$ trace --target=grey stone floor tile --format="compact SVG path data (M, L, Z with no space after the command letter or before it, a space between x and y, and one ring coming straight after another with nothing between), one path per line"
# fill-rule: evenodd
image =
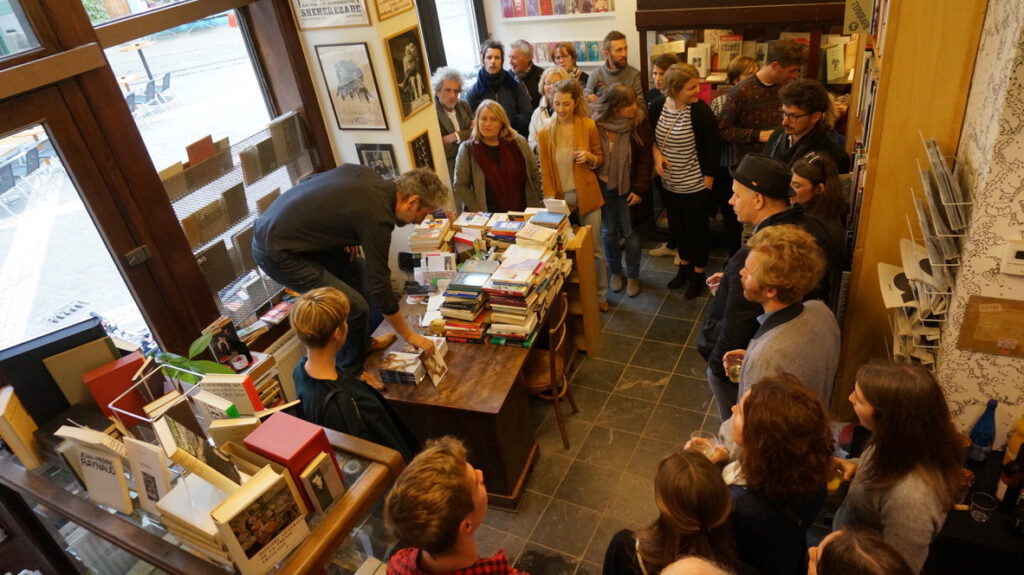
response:
M554 499L546 510L530 538L530 542L539 544L558 551L574 558L582 556L596 528L600 514L592 510L564 501Z
M672 375L669 371L660 371L634 365L630 365L625 369L612 394L642 399L653 402L658 402Z
M555 501L567 502L584 507L597 512L603 511L611 496L615 492L618 476L622 473L621 469L613 470L577 460L572 463L555 494Z

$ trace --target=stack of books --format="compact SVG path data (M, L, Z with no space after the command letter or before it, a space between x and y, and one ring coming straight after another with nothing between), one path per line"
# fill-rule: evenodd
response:
M487 228L488 223L493 215L491 212L467 212L460 214L453 223L454 227L460 230L465 228L478 229L482 230Z
M486 309L485 307L486 297L482 287L490 278L490 273L465 271L457 273L444 292L444 301L440 307L441 315L446 319L445 326L449 341L457 341L482 342L485 330Z
M166 496L160 499L157 505L161 514L161 522L171 534L189 547L201 553L205 558L219 564L230 567L232 563L227 547L212 517L212 511L217 508L229 495L197 475L183 475Z
M539 316L550 299L551 289L559 277L558 255L553 251L541 246L526 246L517 244L506 251L501 265L493 274L484 288L487 293L490 311L490 326L487 332L492 342L510 345L520 345L529 342L536 330Z
M493 241L492 244L501 247L507 246L515 243L517 234L527 223L522 221L505 220L496 222L494 226L487 233L487 237Z
M382 383L395 383L417 386L427 375L419 354L402 352L388 352L380 363L379 371Z
M548 228L556 231L557 238L556 243L560 246L564 246L568 239L570 228L568 215L562 213L545 211L541 211L536 213L530 221L533 225Z
M553 249L556 245L558 234L554 229L534 224L532 221L527 223L517 232L516 243L529 246L540 246Z
M436 251L440 250L447 237L450 230L450 222L447 218L433 219L428 218L421 223L417 224L409 238L409 245L410 251L418 253Z

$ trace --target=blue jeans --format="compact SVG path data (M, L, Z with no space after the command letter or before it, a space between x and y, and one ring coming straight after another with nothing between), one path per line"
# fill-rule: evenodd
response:
M263 271L280 284L301 293L320 287L333 287L343 292L349 301L350 310L347 322L348 334L345 344L336 356L336 362L342 372L359 376L362 372L371 332L371 310L365 284L366 268L363 257L352 259L345 251L299 254L266 254L254 246L253 256Z
M620 195L618 190L608 191L606 183L600 182L601 189L605 202L601 209L602 215L602 237L605 255L609 268L609 273L613 275L623 275L620 240L625 239L625 253L626 271L625 275L627 279L639 279L641 246L639 235L634 233L630 216L630 209L627 203L628 194Z

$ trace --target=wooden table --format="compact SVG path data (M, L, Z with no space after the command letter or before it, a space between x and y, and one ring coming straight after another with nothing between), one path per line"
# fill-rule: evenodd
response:
M515 508L522 493L528 473L539 450L533 436L527 392L514 382L526 359L529 349L509 346L448 342L449 351L445 358L449 369L448 377L436 388L426 380L417 386L387 384L383 393L421 442L445 435L451 435L462 440L468 449L471 465L483 471L490 501L494 505ZM400 337L388 350L371 354L366 361L366 369L375 373L386 351L400 351L409 346ZM425 305L419 308L403 302L401 310L404 316L425 311ZM380 335L393 332L386 321L373 334Z

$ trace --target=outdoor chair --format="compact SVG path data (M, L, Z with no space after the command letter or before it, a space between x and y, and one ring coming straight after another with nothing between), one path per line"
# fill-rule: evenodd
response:
M13 168L13 162L9 162L0 167L0 206L9 214L14 218L18 215L10 208L14 201L8 202L8 199L12 196L11 192L18 192L25 198L26 208L31 199L27 192L17 183Z
M176 97L171 87L171 72L167 72L162 77L159 84L155 85L156 95L164 104L170 104L168 103Z

